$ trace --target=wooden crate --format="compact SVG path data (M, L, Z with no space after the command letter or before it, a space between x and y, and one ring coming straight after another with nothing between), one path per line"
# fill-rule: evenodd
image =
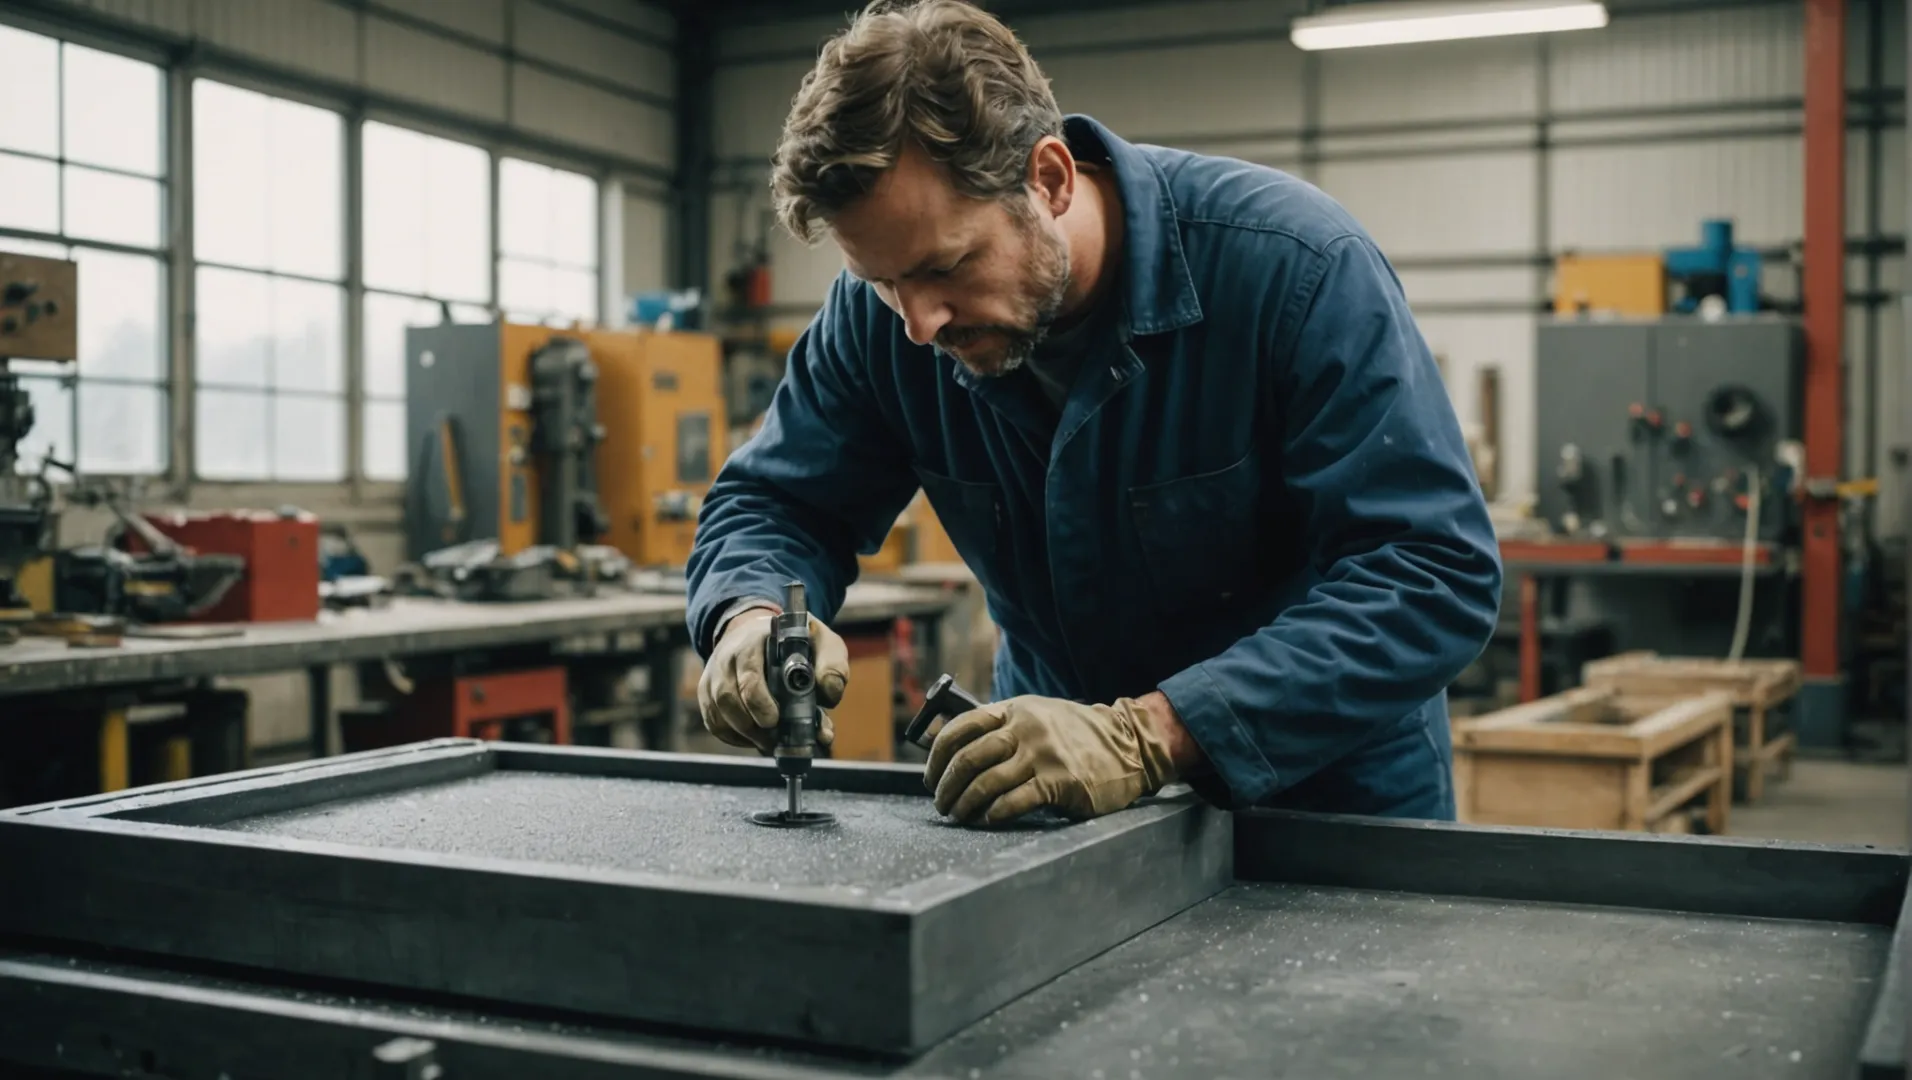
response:
M1582 684L1588 687L1615 687L1629 693L1676 695L1716 689L1733 695L1734 707L1736 795L1749 803L1762 800L1768 775L1775 772L1781 780L1789 775L1797 738L1776 710L1796 696L1802 679L1799 661L1776 659L1730 661L1698 657L1668 657L1649 651L1631 651L1585 664L1582 671Z
M1707 832L1724 834L1731 800L1732 697L1721 690L1675 697L1632 694L1608 687L1576 689L1486 715L1453 721L1457 806L1463 823L1662 832L1690 832L1693 811L1702 803Z

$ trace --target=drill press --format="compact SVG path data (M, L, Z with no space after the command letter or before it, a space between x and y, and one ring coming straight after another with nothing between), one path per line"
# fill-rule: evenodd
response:
M32 257L0 252L0 613L10 625L27 615L25 599L16 590L16 581L25 564L49 550L54 519L51 489L40 476L20 476L16 469L19 445L34 428L35 418L30 397L8 363L14 359L73 360L77 352L77 323L76 318L77 264L69 260ZM10 633L11 626L0 628L0 633Z
M810 632L805 587L798 581L785 585L783 612L773 618L771 631L766 641L765 674L778 709L778 741L773 754L786 785L787 803L785 809L751 814L752 822L769 827L804 828L832 825L836 819L829 813L804 810L802 786L815 755L817 737L822 714L817 702L814 645Z

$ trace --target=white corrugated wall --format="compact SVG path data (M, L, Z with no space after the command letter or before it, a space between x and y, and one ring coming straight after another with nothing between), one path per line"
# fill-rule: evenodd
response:
M1429 344L1445 358L1458 413L1466 423L1477 419L1476 370L1490 364L1502 370L1504 488L1531 494L1535 481L1532 402L1533 314L1547 296L1550 259L1565 249L1656 249L1696 241L1703 217L1731 217L1743 242L1783 248L1800 240L1803 212L1800 107L1803 65L1801 5L1795 1L1634 5L1618 0L1608 29L1562 35L1304 55L1286 42L1286 25L1299 3L1209 1L1022 19L1015 26L1049 76L1065 110L1091 113L1127 137L1245 158L1299 172L1347 204L1394 259ZM1889 450L1912 440L1905 418L1912 401L1901 300L1906 219L1905 0L1851 0L1849 234L1889 241L1874 283L1862 253L1850 260L1851 475L1862 475L1870 461L1882 472L1881 534L1899 534L1907 511ZM721 166L713 219L713 273L733 264L740 219L749 237L761 226L763 163L812 49L840 19L736 27L720 39L715 142ZM774 298L785 321L801 322L840 264L829 246L808 251L773 233ZM1794 293L1783 266L1767 274L1774 293ZM1869 394L1865 371L1876 347L1878 386Z

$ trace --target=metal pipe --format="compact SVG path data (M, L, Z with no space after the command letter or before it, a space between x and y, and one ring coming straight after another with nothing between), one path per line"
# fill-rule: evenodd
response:
M1881 230L1882 212L1884 100L1884 21L1883 0L1870 0L1868 7L1866 133L1865 235L1876 240ZM1879 411L1876 404L1880 390L1881 350L1880 332L1881 316L1880 303L1870 298L1882 292L1882 257L1877 245L1869 245L1865 255L1867 296L1865 307L1866 342L1861 399L1866 404L1861 426L1864 436L1861 445L1861 476L1871 478L1878 475ZM1873 501L1866 502L1865 527L1868 541L1874 538Z
M1805 469L1808 492L1804 508L1801 656L1806 677L1837 679L1840 672L1841 586L1839 503L1830 485L1841 476L1844 452L1843 345L1845 316L1846 0L1805 0L1805 43L1803 307L1806 350L1805 397Z
M1520 600L1519 689L1520 701L1525 703L1537 700L1542 696L1542 653L1539 579L1533 573L1525 573L1519 578Z

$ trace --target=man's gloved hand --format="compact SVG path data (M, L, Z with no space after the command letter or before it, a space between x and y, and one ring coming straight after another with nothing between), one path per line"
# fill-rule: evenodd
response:
M772 752L777 742L779 711L765 673L766 645L772 625L771 613L765 608L739 612L722 631L699 681L698 700L706 729L719 740L736 747L753 746L766 755ZM845 641L812 615L808 624L813 644L817 704L827 710L839 704L847 684L849 663ZM826 712L819 725L818 741L825 746L833 741L833 724Z
M1122 698L1112 705L1085 705L1054 698L1020 695L950 719L934 740L925 774L937 811L964 823L1001 824L1045 805L1078 820L1115 812L1177 780L1169 745L1139 700Z

